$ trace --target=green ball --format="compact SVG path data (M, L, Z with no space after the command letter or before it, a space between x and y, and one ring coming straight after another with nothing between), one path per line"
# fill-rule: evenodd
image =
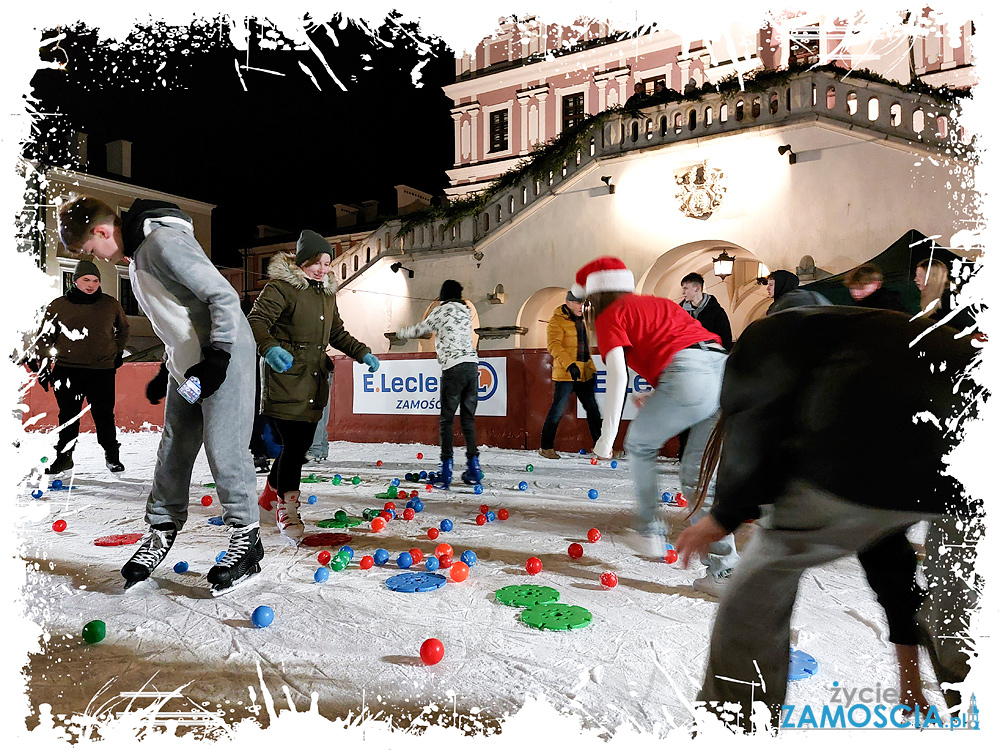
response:
M534 471L534 467L532 464L528 464L525 469L529 472L533 472Z
M362 482L361 481L360 477L356 476L355 475L352 479L352 484L354 485L358 485Z
M48 459L48 457L46 456L42 456L40 460L42 464L47 463Z
M315 473L310 473L309 478L307 479L314 481L316 480L316 476Z
M332 484L335 485L340 485L343 479L339 476L335 476L332 480Z
M335 521L345 521L347 518L347 512L341 509L336 511L334 517Z
M106 637L106 626L104 622L100 620L95 620L88 623L83 627L82 636L86 643L93 644L100 642Z
M345 569L348 565L348 561L344 558L338 556L330 564L333 571L339 572Z

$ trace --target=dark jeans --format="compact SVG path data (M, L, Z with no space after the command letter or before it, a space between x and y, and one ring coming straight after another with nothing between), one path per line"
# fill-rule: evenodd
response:
M857 556L865 572L869 584L885 613L889 629L888 640L894 644L909 645L918 645L918 632L916 617L926 595L915 579L918 563L916 553L906 536L906 529L900 529L857 552Z
M595 396L596 378L585 381L555 381L553 402L543 425L541 437L541 449L552 449L559 423L564 413L570 393L574 393L586 412L589 431L595 444L600 437L602 426L601 414Z
M453 458L453 437L455 412L460 410L460 424L465 439L467 459L479 456L477 447L474 418L478 402L478 363L461 363L443 371L441 379L441 404L440 427L441 453L442 461Z
M98 442L106 453L117 455L119 444L117 440L114 412L115 396L115 369L92 369L61 366L57 364L53 370L54 393L59 409L59 424L63 426L60 430L56 448L57 454L72 453L72 448L67 452L66 447L78 438L79 430L79 417L84 399L89 403L91 415L95 425Z
M300 487L301 469L305 461L306 453L312 443L316 427L316 422L299 421L271 418L271 422L282 442L282 451L272 464L268 477L268 482L277 492L279 496L291 491L298 491Z

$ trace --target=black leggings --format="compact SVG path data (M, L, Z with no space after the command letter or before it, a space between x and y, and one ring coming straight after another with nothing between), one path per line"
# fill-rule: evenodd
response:
M279 496L291 491L298 491L300 487L301 469L305 461L306 453L312 443L316 429L316 422L297 421L271 418L272 423L282 441L282 451L272 465L267 481L277 492Z

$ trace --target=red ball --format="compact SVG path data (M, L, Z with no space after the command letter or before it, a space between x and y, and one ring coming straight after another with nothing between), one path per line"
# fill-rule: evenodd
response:
M577 559L582 557L584 553L582 545L578 543L574 543L569 546L568 553L571 558Z
M383 510L379 515L383 520L388 521L392 520L392 514L387 510Z
M427 537L432 540L437 538L439 535L439 530L433 527L427 530Z
M432 638L427 640L421 645L420 652L420 656L425 665L434 665L441 661L444 655L444 648L442 643L438 639Z
M386 510L390 509L395 510L396 508L395 504L391 501L389 501L385 503L384 508Z
M415 512L413 508L408 508L403 511L403 518L408 521L415 519Z
M415 457L419 460L423 459L423 454L421 453L417 453Z
M498 519L502 520L506 520L509 518L509 514L508 510L501 508L497 513Z
M451 567L451 572L450 574L453 581L460 582L466 580L469 574L469 567L464 563L460 561L452 563Z
M206 507L211 505L213 501L212 497L209 495L204 495L201 500L201 504Z
M414 548L409 551L415 565L421 562L423 558L423 554L421 550L417 548Z
M378 467L382 467L383 466L383 462L382 460L378 460L376 463L377 468Z
M600 578L601 584L606 590L617 586L618 582L618 578L616 574L612 572L603 572Z
M372 568L374 564L374 560L372 556L368 555L361 558L360 567L362 570L366 570Z
M444 554L442 555L438 555L439 565L440 569L445 569L450 567L453 565L452 558L452 554Z
M536 557L532 557L526 560L525 568L528 574L535 575L541 572L542 568L542 561Z
M446 543L442 543L437 546L435 550L435 554L440 557L442 555L453 555L453 549L451 545Z
M675 550L671 549L666 552L664 559L667 563L673 563L677 561L678 556Z
M676 500L677 506L682 508L688 506L688 501L683 496L679 496Z
M587 535L588 539L591 543L595 543L601 539L601 534L599 530L595 528L593 528L588 531Z
M675 501L679 504L683 503L685 506L687 503L687 499L683 492L679 491L675 497Z
M55 532L60 532L64 531L67 527L67 523L62 519L58 519L53 523L52 528Z
M475 521L477 525L482 526L487 523L487 519L484 514L480 514L476 516Z
M327 565L331 560L331 554L328 550L320 551L317 557L318 562L322 565Z
M598 460L595 458L591 458L590 463L592 465L596 465L598 464Z
M408 496L405 490L401 489L400 488L397 492L397 499L399 500L403 500L407 499Z
M488 505L484 504L482 505L481 505L479 509L481 514L486 514L489 510L489 509Z
M414 498L418 497L418 491L416 490L412 490L410 493L410 498Z
M426 484L425 489L428 492L432 491L433 486L430 484Z
M372 519L371 522L371 529L375 532L379 532L383 530L386 525L386 521L383 517L379 516Z

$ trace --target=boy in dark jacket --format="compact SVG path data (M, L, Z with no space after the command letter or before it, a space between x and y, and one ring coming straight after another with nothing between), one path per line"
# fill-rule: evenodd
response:
M794 307L814 305L821 306L829 306L833 304L822 294L812 291L798 288L800 279L794 274L785 270L776 270L767 277L767 294L775 301L767 308L766 315L770 315Z
M846 275L844 282L857 306L901 312L907 312L903 305L898 293L883 287L883 272L875 263L866 263L854 269Z
M727 351L731 349L733 341L730 322L725 311L713 295L704 293L704 278L698 273L689 273L680 281L684 296L680 306L701 323L704 328L720 337L722 345Z

